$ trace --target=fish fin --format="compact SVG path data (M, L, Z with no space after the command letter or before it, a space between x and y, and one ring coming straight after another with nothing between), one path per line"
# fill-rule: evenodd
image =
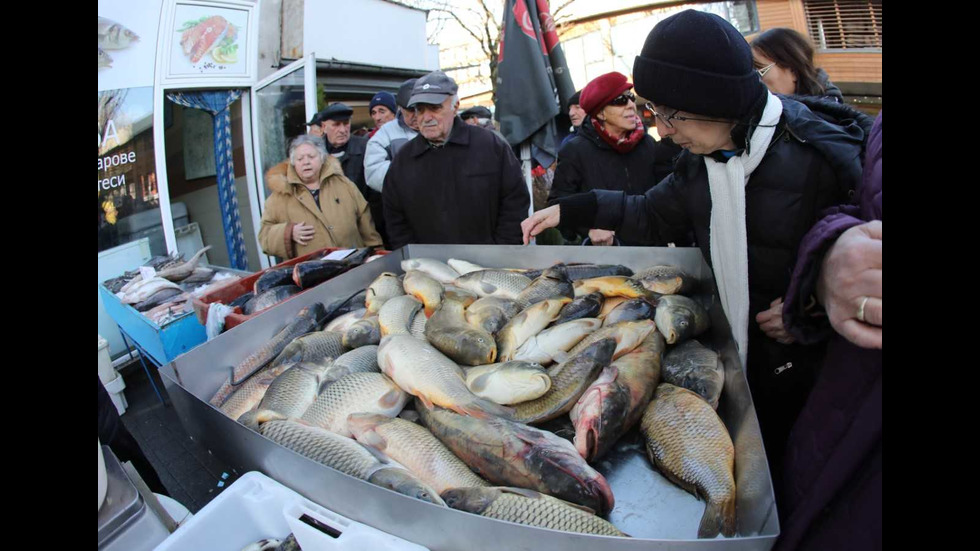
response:
M468 386L472 392L481 392L485 390L488 384L490 379L491 373L487 372L489 373L484 373L476 377L470 382L469 381Z
M378 450L384 452L387 446L387 443L385 439L375 431L371 430L360 435L357 439L357 441L370 447Z
M515 411L513 408L503 406L484 399L473 396L475 398L467 404L463 405L459 405L449 408L458 413L468 415L482 419L487 419L496 416L505 418L511 421L514 417Z
M534 499L541 499L542 493L536 491L523 488L515 487L498 487L497 489L502 493L508 493L522 496L527 498Z
M435 407L433 403L425 396L421 394L419 394L415 397L419 398L427 409L431 410L435 409Z
M379 405L384 408L387 409L393 408L402 399L403 391L399 388L395 388L383 395L379 400Z
M698 535L699 538L714 538L720 533L728 537L733 537L736 533L736 505L734 496L727 500L718 502L714 502L708 501L699 526Z

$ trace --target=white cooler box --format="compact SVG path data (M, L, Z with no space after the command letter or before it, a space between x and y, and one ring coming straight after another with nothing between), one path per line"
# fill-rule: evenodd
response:
M321 507L259 472L251 471L242 476L203 508L153 550L170 551L193 549L206 549L210 551L239 551L251 544L267 538L284 539L292 532L303 551L352 550L397 551L422 551L428 548L407 541L346 518ZM319 529L299 519L305 515L323 527Z

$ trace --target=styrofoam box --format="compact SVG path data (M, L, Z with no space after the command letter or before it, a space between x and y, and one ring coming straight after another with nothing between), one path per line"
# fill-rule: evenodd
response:
M264 538L284 539L293 532L303 551L372 549L383 551L392 550L421 551L427 548L401 539L344 517L321 507L261 473L253 471L242 476L156 547L154 551L163 551L193 549L206 549L210 551L237 551ZM298 520L304 513L340 532L340 537L332 537L312 528Z

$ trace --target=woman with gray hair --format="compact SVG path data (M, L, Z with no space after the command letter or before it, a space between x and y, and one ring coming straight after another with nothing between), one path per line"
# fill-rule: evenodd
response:
M259 234L259 241L265 253L286 259L304 255L326 247L354 248L380 246L382 241L373 224L368 204L353 182L345 177L339 161L328 154L322 138L308 134L294 138L289 148L289 159L271 168L266 174L266 185L272 193L267 199Z

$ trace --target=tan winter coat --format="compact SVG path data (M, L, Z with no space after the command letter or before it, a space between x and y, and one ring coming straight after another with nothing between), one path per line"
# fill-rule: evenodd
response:
M340 163L333 156L328 156L320 171L320 209L311 193L306 189L292 165L286 160L271 168L266 174L266 185L272 193L266 200L259 236L259 241L265 253L287 259L303 255L327 247L355 248L369 246L382 246L382 240L374 226L367 202L353 183L344 176ZM300 222L313 226L315 230L313 238L303 246L292 240L292 227Z

